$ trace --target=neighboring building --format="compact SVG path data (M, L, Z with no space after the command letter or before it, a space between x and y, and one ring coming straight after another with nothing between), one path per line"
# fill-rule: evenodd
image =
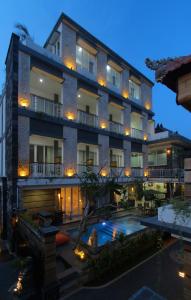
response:
M169 198L173 196L178 196L183 195L184 189L184 159L187 154L191 149L191 140L179 134L168 129L164 128L162 124L157 124L156 128L152 131L154 132L149 134L148 151L148 176L149 180L148 184L149 188L153 189L161 193L158 196L163 199L164 198Z
M29 38L22 42L17 35L12 34L6 60L6 76L5 91L0 101L1 137L0 135L1 176L7 177L2 180L1 200L10 215L15 208L24 208L30 213L34 213L44 210L51 211L62 210L70 218L78 216L82 213L83 205L83 198L80 192L78 175L89 167L96 172L101 171L102 176L120 175L120 182L125 183L137 177L143 177L147 166L147 141L153 115L152 108L152 82L122 58L68 17L62 13L43 48L38 46ZM4 214L2 224L6 223Z

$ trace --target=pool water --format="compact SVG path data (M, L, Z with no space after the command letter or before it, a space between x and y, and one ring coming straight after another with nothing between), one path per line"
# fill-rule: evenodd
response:
M139 221L135 218L131 217L127 216L129 217L123 217L114 219L107 221L102 221L101 223L97 223L89 226L86 232L82 235L81 239L84 243L88 244L89 239L94 229L96 229L98 240L98 246L102 246L108 242L111 242L115 240L119 233L123 233L126 235L130 235L139 231L143 230L146 226L141 225ZM69 233L72 238L76 238L78 235L79 231L75 229L73 229L69 231Z

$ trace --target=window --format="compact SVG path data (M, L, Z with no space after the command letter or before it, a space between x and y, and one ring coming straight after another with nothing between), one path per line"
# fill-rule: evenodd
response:
M85 49L77 45L76 48L76 59L77 67L78 71L83 72L87 72L92 75L96 75L96 57L89 52Z
M56 163L61 163L62 159L62 152L61 147L58 147L57 151L54 147L55 146L46 146L30 144L30 163L36 163L34 162L41 164L45 163L49 164Z
M131 167L134 168L143 168L143 154L141 153L132 153L131 156Z
M55 43L53 47L53 51L55 55L56 53L56 55L61 56L60 53L60 39L58 39Z
M110 150L110 166L113 168L117 168L124 167L124 155L123 151L118 150L114 149Z
M131 99L135 99L138 100L140 99L140 85L131 80L129 80L129 94Z
M143 119L142 115L141 115L137 113L133 112L132 114L131 112L131 128L136 128L134 129L142 130L143 128Z
M117 71L109 65L107 65L107 82L114 87L118 89L120 88L120 72Z
M159 151L154 151L149 153L148 156L148 165L151 166L156 166L167 165L167 157L166 150L157 150Z

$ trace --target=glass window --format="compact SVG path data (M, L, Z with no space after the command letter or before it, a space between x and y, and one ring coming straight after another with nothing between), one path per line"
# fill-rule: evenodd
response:
M140 98L140 85L131 80L129 80L129 92L130 98L139 100Z
M137 113L131 113L131 128L136 128L134 129L142 130L143 128L143 120L142 115L141 115Z
M148 156L148 162L149 166L157 166L166 165L167 163L167 155L165 150L160 150L158 151L154 151L149 153Z
M76 48L76 57L77 69L82 72L84 71L89 73L93 75L96 75L96 56L95 56L90 53L85 49L77 45Z
M120 72L119 72L113 68L109 65L107 65L107 82L118 89L120 88Z
M131 167L134 168L143 168L143 154L141 153L132 153L131 156Z

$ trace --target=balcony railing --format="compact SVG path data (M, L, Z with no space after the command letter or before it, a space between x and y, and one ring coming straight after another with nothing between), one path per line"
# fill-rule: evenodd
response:
M88 165L82 164L78 164L77 168L78 172L78 174L85 172L91 171L92 172L97 174L97 172L98 174L100 170L99 166L95 165Z
M98 117L96 115L85 112L81 110L78 110L78 123L84 124L89 126L98 127Z
M109 124L109 129L112 133L113 132L120 134L123 134L123 125L120 123L112 121L110 121Z
M135 128L131 128L131 137L138 139L144 140L142 139L144 139L144 132L141 130Z
M143 168L131 168L131 177L137 178L138 177L143 177L144 173L144 172Z
M62 164L46 163L30 163L30 176L33 177L59 177L63 176L63 166Z
M35 112L39 112L44 113L51 116L61 118L63 115L63 108L62 104L58 103L55 103L55 102L45 98L31 94L31 99L30 108L28 109L35 111Z
M177 168L173 169L153 169L155 168L151 169L151 167L148 171L148 177L153 178L175 178L180 179L184 177L184 170L182 169Z
M115 167L110 167L110 176L113 177L120 177L124 176L124 167L117 167L113 168Z

